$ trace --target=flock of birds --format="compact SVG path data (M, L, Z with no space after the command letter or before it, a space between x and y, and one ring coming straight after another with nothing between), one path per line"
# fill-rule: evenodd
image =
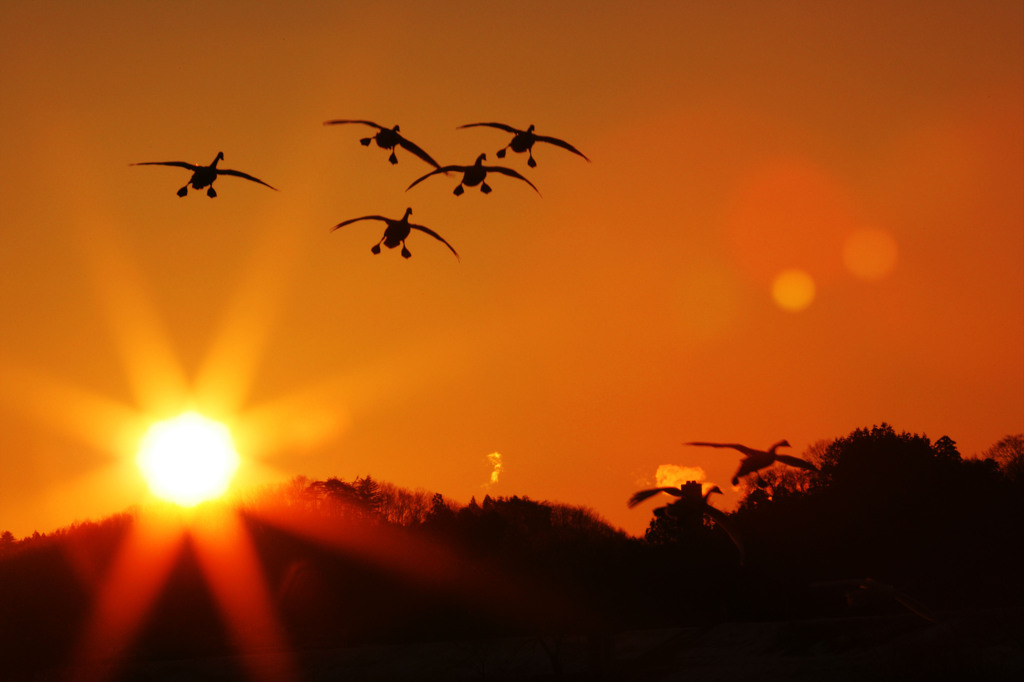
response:
M411 183L406 191L427 179L439 174L461 173L461 180L452 193L457 196L463 195L466 187L479 187L482 193L488 194L493 190L486 181L488 174L502 175L523 181L541 195L536 186L516 170L503 166L485 165L486 153L480 153L472 165L441 165L421 147L401 134L399 124L389 128L372 121L360 119L336 119L323 122L326 125L358 124L376 129L374 135L360 138L360 144L367 146L375 142L378 147L391 152L387 160L392 164L398 164L396 149L401 148L434 168ZM331 231L359 221L376 220L386 224L384 235L371 249L372 254L379 254L382 246L393 249L401 245L401 255L406 259L412 255L405 243L413 229L422 232L442 242L459 259L459 254L442 236L430 228L409 222L412 209L408 207L402 218L394 219L379 215L367 215L343 221L334 226ZM204 166L180 161L160 161L135 163L130 165L159 165L185 168L193 173L187 183L176 192L179 197L185 197L190 186L197 191L206 188L206 195L212 198L218 196L212 185L220 175L239 177L257 183L277 191L277 188L245 172L218 167L219 162L225 158L221 151L209 165ZM533 156L533 146L539 142L559 147L590 161L586 156L570 143L558 138L537 134L533 124L524 130L503 123L491 122L480 122L458 126L459 129L475 127L490 127L512 134L511 141L496 153L497 158L504 158L509 149L517 153L528 153L528 167L536 167L537 163Z
M462 177L452 193L461 196L467 187L479 187L483 194L493 191L486 181L488 174L504 175L525 182L540 195L536 186L517 171L509 167L484 165L486 153L479 154L472 165L440 164L418 145L403 136L398 125L388 128L372 121L359 119L325 120L324 125L358 124L377 129L374 135L359 139L361 145L368 146L375 142L378 147L391 152L387 160L393 165L398 163L396 149L401 148L434 168L412 182L405 191L438 174L460 173ZM738 551L740 565L744 562L745 549L739 535L729 523L727 515L712 506L709 501L710 495L723 492L716 484L704 489L693 481L678 486L658 487L636 491L627 502L630 509L661 492L676 498L671 504L653 509L655 517L680 514L712 518L717 526L728 535ZM809 471L819 471L814 465L800 458L776 452L779 447L791 447L784 438L766 450L758 450L741 444L693 441L684 444L692 446L734 449L743 455L738 468L731 480L733 486L738 485L740 478L779 463ZM411 206L399 220L379 215L366 215L342 221L332 227L332 231L360 221L375 220L385 223L385 233L371 249L372 254L380 254L382 245L391 249L401 246L401 255L407 259L412 255L405 243L412 230L420 231L440 241L459 259L458 253L442 236L430 228L409 222ZM141 162L130 165L160 165L184 168L192 173L187 183L176 192L179 197L185 197L190 186L197 191L206 188L207 197L218 196L212 185L220 175L239 177L276 190L273 186L247 173L217 166L225 157L220 151L211 163L205 166L179 161ZM508 150L528 155L527 165L532 169L538 165L531 152L537 141L559 147L590 161L581 151L562 139L536 134L534 124L523 130L497 121L464 124L457 128L489 127L513 134L510 142L495 153L498 158L505 158ZM852 601L865 595L880 596L896 600L924 619L934 623L934 618L927 610L891 586L868 578L817 584L821 587L836 586L848 588L847 598Z

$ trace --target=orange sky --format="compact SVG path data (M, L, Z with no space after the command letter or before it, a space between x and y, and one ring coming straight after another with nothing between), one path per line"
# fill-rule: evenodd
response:
M732 453L683 447L688 440L727 440L762 447L787 437L797 455L810 444L886 420L900 430L952 437L969 456L1024 428L1024 7L1020 2L553 3L286 2L140 3L0 3L0 207L0 528L22 535L112 513L146 498L132 459L139 436L152 421L193 406L230 423L246 459L239 483L367 475L464 501L490 493L589 505L617 526L642 533L651 513L624 505L632 491L654 484L658 466L700 467L725 489L738 461ZM321 125L337 117L395 124L443 164L464 164L507 143L504 132L457 125L495 120L566 139L594 161L538 144L534 170L516 153L500 162L528 176L544 197L521 182L498 176L492 194L451 195L456 178L433 178L405 192L429 167L406 152L392 168L384 151L358 145L369 128ZM328 233L334 223L365 214L400 217L407 207L460 251L461 263L429 236L412 234L408 262L395 251L370 254L383 229L368 221ZM186 170L128 165L140 161L210 162L220 150L226 167L249 172L281 190L223 177L214 201L196 191L177 198ZM772 298L781 273L814 285L808 306L789 311ZM502 454L500 479L490 483L494 452Z

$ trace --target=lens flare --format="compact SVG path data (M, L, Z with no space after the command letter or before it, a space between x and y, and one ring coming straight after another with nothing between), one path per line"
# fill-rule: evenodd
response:
M816 289L814 281L808 273L799 269L787 269L778 274L774 280L772 288L772 295L777 305L790 312L798 312L807 308L815 298Z
M194 412L187 412L177 417L154 424L142 439L138 457L138 465L152 492L158 497L186 507L220 496L226 491L239 464L239 456L226 426Z
M842 254L844 264L851 273L864 280L873 281L883 279L895 268L898 256L898 246L896 240L885 230L870 228L864 228L851 233L844 242Z

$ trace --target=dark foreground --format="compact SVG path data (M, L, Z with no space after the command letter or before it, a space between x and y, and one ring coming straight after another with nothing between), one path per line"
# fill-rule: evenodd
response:
M875 617L839 618L760 623L722 623L711 626L624 632L603 640L570 636L562 638L515 637L399 645L315 649L290 654L270 651L255 654L248 664L272 679L293 679L312 682L339 680L663 680L712 681L755 680L765 682L777 680L1024 680L1024 619L1019 611L1002 610L944 616L938 623L928 623L910 614ZM88 682L111 679L217 681L250 679L237 657L223 656L187 659L108 662L30 676L25 679ZM277 675L290 667L292 674Z

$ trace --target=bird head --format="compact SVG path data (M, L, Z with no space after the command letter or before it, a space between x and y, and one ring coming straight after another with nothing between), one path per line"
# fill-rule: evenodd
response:
M407 207L407 208L404 215L403 216L403 220L408 218L413 212L412 208L411 207Z
M772 446L771 451L774 452L777 448L782 447L791 447L787 439L783 439L777 443Z
M486 153L480 153L476 160L476 164L481 164L487 158Z

